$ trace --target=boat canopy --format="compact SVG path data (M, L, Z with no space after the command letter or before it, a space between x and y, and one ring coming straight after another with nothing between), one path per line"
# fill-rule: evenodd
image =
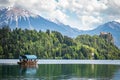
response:
M37 59L37 56L35 55L23 55L18 58L22 59Z

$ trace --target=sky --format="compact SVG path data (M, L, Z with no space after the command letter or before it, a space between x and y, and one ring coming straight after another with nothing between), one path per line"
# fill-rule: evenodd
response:
M95 28L102 24L103 24L110 21L115 21L120 22L120 0L0 0L0 9L8 7L17 7L25 9L41 16L45 18L55 22L58 21L66 25L70 25L72 27L76 28L80 30L90 30Z

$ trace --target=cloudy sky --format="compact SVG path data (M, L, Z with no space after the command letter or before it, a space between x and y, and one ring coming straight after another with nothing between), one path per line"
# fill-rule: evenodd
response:
M120 22L120 0L0 0L0 8L11 7L17 7L24 8L30 11L40 15L43 17L53 21L58 20L63 23L72 27L73 27L84 30L93 29L97 27L99 25L105 23L109 21L116 21Z

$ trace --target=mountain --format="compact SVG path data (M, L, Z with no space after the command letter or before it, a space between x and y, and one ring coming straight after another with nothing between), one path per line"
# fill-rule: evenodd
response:
M106 32L111 33L114 39L114 41L115 45L119 47L120 49L120 23L115 21L111 21L111 22L106 23L97 27L97 28L93 30L81 32L83 33L80 34L84 34L97 35L95 34L99 35L101 31L102 32Z
M57 31L63 34L64 35L66 35L70 37L75 37L82 34L97 35L95 34L99 35L101 31L102 32L110 32L113 36L115 45L117 45L120 49L120 23L114 21L106 23L97 27L96 29L92 30L84 31L73 28L68 25L65 25L57 20L55 21L57 22L53 22L42 17L41 16L28 11L27 10L16 7L8 7L10 8L5 8L0 10L0 27L2 27L6 25L10 26L10 28L15 29L15 28L30 29L34 29L38 31L40 30L44 31L48 30L48 29L53 31Z
M51 21L44 18L39 15L37 15L28 11L24 9L13 7L8 7L10 8L5 8L0 10L0 27L2 27L6 25L10 26L10 28L15 29L13 28L18 28L27 29L25 28L30 29L34 29L40 31L38 30L46 31L48 29L54 31L52 30L60 32L64 35L71 36L69 37L74 37L79 34L79 30L72 28L68 25L65 25L61 23L56 23Z

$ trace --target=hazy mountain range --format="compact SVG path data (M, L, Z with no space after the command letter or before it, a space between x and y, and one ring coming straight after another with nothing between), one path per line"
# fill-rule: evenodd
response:
M95 35L99 35L101 31L102 32L107 32L111 33L114 39L115 46L116 44L120 49L120 23L113 21L106 23L99 26L95 29L87 31L83 31L83 32L79 34L84 34Z
M109 32L113 35L115 44L116 45L120 48L120 23L114 21L103 24L102 24L95 29L93 30L84 31L73 28L68 25L65 25L59 22L60 21L54 22L53 22L44 18L40 16L30 12L23 9L17 8L3 8L5 9L1 9L0 12L0 27L3 27L5 25L11 26L9 27L13 29L17 27L19 28L26 29L24 28L30 29L34 29L40 31L38 30L46 31L47 29L56 31L60 32L64 35L66 35L70 37L75 37L82 34L89 34L91 35L100 34L100 32Z

